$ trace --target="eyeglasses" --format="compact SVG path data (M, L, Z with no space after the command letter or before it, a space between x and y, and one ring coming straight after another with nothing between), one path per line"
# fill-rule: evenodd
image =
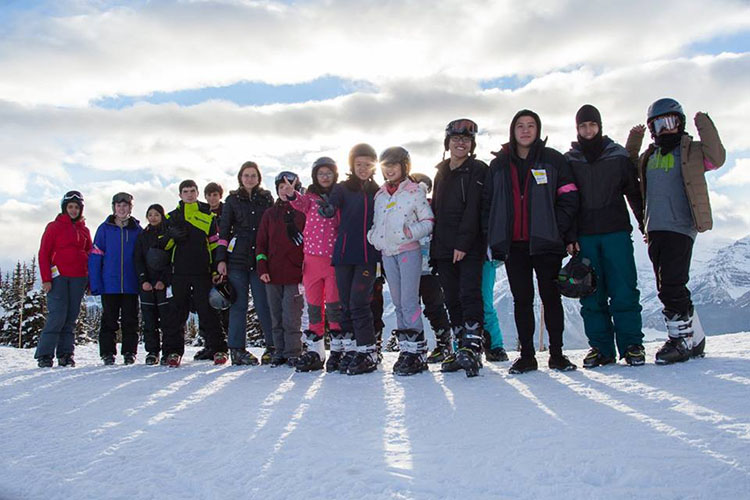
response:
M677 128L680 124L680 118L675 115L663 115L665 116L660 116L651 121L650 125L655 134L659 134L663 130L671 130Z
M450 141L456 143L471 143L472 139L473 138L469 136L457 135L452 135L454 136L450 136Z
M451 121L446 127L445 131L448 136L462 135L475 136L478 131L478 125L473 121L469 119L456 119L458 120Z

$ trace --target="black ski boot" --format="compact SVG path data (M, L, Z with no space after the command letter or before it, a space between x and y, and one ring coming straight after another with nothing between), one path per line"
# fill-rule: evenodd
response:
M231 364L237 366L255 366L259 364L258 358L254 355L245 349L230 349Z
M136 361L136 355L132 353L126 353L124 354L123 355L123 363L126 365L131 365L135 363Z
M705 336L698 344L693 346L691 353L691 358L701 358L705 357Z
M459 348L456 354L456 361L466 373L467 377L474 377L478 375L479 371L482 367L481 357L482 353L482 329L478 323L474 323L470 325L466 324L459 339Z
M330 353L325 364L325 368L327 372L333 372L339 370L341 360L343 356L343 333L337 330L332 330L330 333Z
M397 335L398 330L393 330L390 335L385 347L384 350L388 352L399 352L399 347Z
M487 362L504 362L509 360L507 353L503 347L497 347L488 349L485 353L485 358Z
M589 369L594 368L600 366L604 366L615 362L614 357L606 356L601 353L596 347L591 347L584 358L583 363L583 367Z
M435 332L436 346L431 353L427 356L426 361L428 363L441 363L452 353L452 342L450 330L439 330Z
M655 364L671 364L677 362L684 362L690 359L692 351L692 348L689 343L692 339L687 337L669 337L663 346L657 351L655 359Z
M155 365L159 364L159 353L149 352L146 357L145 360L145 364L148 365Z
M299 357L295 365L296 372L305 372L322 370L324 366L325 353L324 336L318 336L314 331L306 330L304 334L305 336L304 340L307 347L306 352Z
M347 374L349 365L353 362L357 354L357 347L353 332L346 332L342 334L342 346L343 354L340 360L338 369L340 374Z
M377 360L376 345L359 346L354 357L348 364L346 373L349 375L356 375L368 373L375 371L377 368Z
M423 331L418 332L410 329L398 330L399 345L401 354L393 370L396 375L412 375L427 370L427 365L425 357L427 352L427 346Z
M58 356L58 366L63 367L75 367L76 365L73 353L69 353L67 354L63 354Z
M209 360L213 361L215 351L206 347L196 352L193 358L196 361L200 361Z
M533 356L523 356L523 354L514 361L509 369L509 374L521 374L526 373L532 371L536 371L538 368L537 359Z
M52 368L54 360L53 356L47 355L42 355L44 356L40 356L37 360L37 364L39 368Z
M559 371L574 371L578 368L575 364L570 361L568 357L564 355L563 356L562 352L558 353L550 354L548 362L548 368Z
M645 364L645 349L643 345L639 344L632 344L627 347L625 355L625 359L627 364L631 366L641 366Z
M105 366L110 366L115 364L115 356L113 355L106 355L101 357L102 361Z
M382 329L375 332L377 360L378 364L382 363L383 358L382 349L382 333L383 333Z
M262 365L266 365L271 364L272 359L275 352L275 348L272 346L268 347L266 347L260 358L260 362Z

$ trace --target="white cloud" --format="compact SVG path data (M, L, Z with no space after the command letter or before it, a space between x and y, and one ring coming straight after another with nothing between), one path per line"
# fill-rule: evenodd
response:
M736 160L735 164L716 181L716 186L727 186L736 187L748 185L750 184L750 158L740 158Z

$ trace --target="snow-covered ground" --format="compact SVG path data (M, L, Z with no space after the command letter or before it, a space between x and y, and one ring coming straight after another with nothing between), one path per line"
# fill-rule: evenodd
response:
M185 362L179 370L145 365L101 367L94 344L77 349L77 369L36 369L32 351L0 348L0 499L146 499L154 498L360 499L518 499L569 498L730 499L747 498L750 485L750 339L749 333L709 337L706 358L675 366L652 365L657 343L647 344L649 363L644 367L611 366L591 371L556 373L546 369L520 376L507 375L508 362L485 365L480 377L468 380L462 373L442 374L433 365L430 372L411 377L394 377L390 371L396 355L389 353L378 373L354 377L322 373L298 374L287 368L215 366L206 362ZM579 364L585 351L570 351L571 358Z

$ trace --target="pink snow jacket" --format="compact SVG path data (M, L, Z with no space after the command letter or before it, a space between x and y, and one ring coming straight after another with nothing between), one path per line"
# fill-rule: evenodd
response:
M303 233L304 245L303 254L321 256L331 258L333 253L333 248L338 235L339 217L338 211L333 218L326 218L321 216L318 212L319 206L317 202L323 199L317 194L308 192L302 195L298 192L295 199L289 201L294 209L303 213L306 217L306 221Z
M368 241L385 255L390 256L420 248L419 240L431 233L434 225L434 216L426 195L426 186L416 183L409 178L400 183L397 189L392 195L387 191L387 182L377 192L374 199L374 219L372 228L368 232ZM404 232L404 226L408 227L412 237L407 236Z

